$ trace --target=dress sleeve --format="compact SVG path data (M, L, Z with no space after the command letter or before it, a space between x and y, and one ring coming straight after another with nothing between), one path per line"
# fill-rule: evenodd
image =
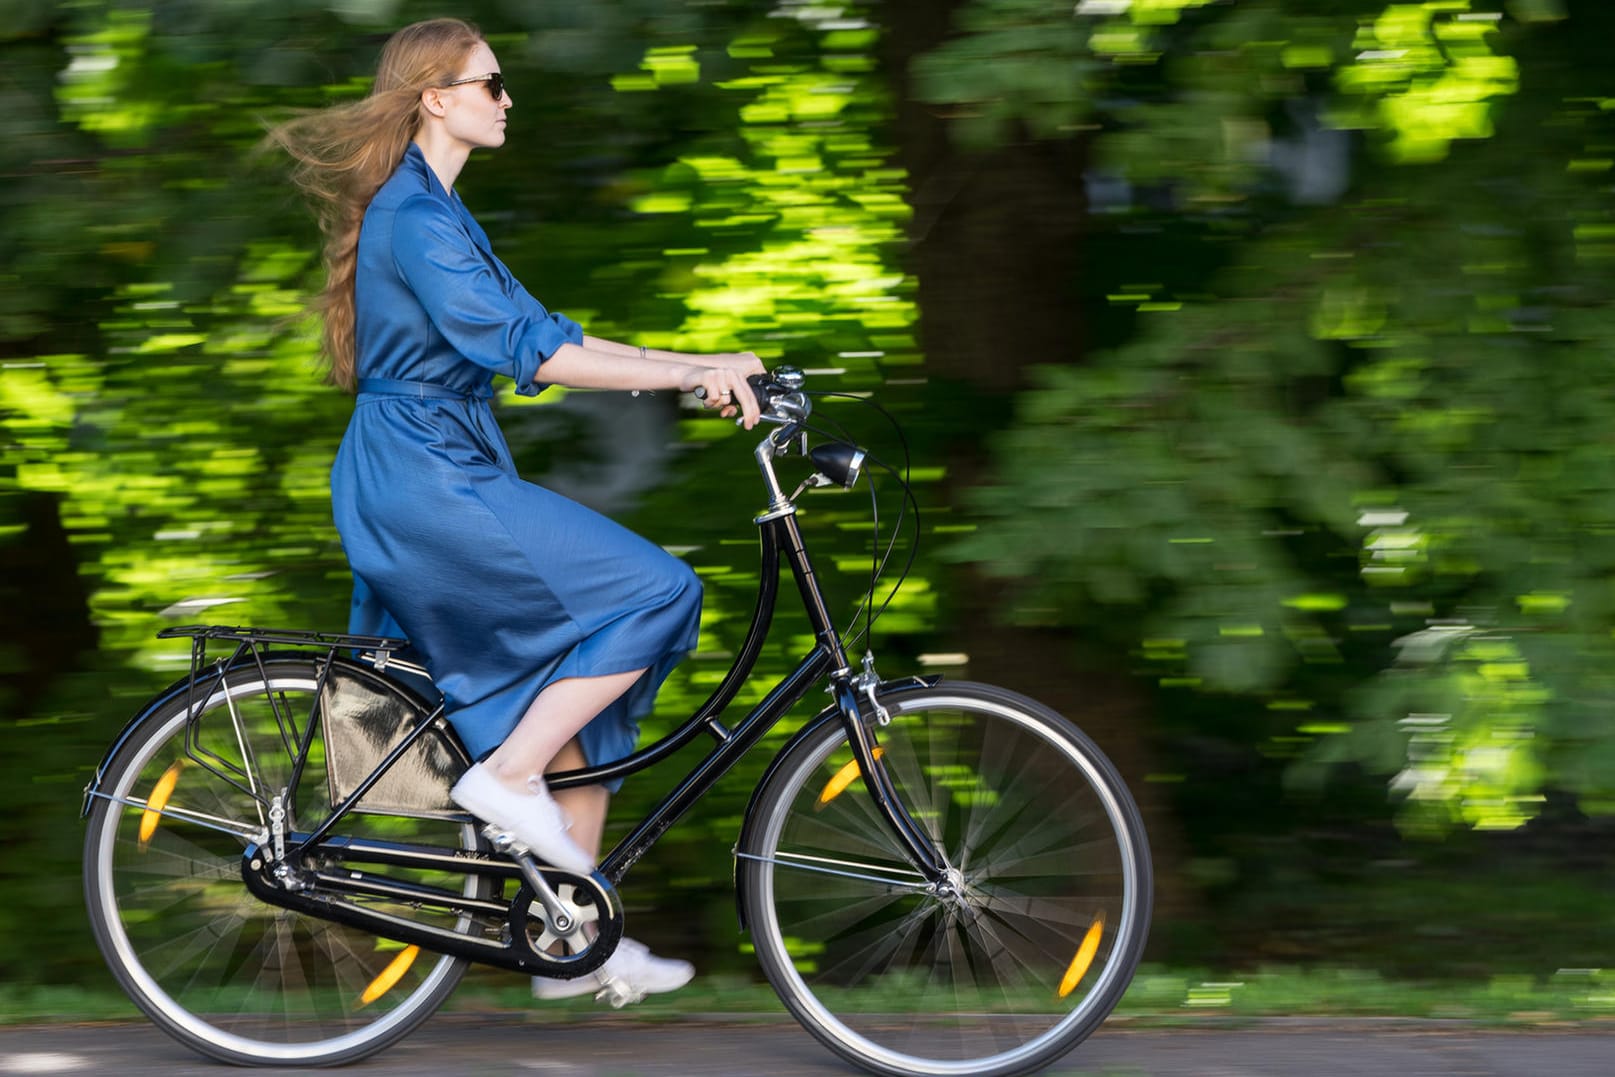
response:
M398 273L421 303L433 325L459 354L479 365L514 378L518 394L534 395L544 386L536 380L540 364L565 343L582 343L582 328L562 314L552 314L511 279L508 286L472 242L449 207L438 198L425 194L408 199L397 209L393 232L393 257Z

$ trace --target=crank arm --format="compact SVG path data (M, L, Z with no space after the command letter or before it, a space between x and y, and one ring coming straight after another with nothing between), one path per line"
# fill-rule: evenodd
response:
M530 850L515 841L508 831L489 823L483 829L484 834L498 851L514 859L523 879L531 889L546 914L547 922L554 933L570 942L579 927L554 890L543 877Z

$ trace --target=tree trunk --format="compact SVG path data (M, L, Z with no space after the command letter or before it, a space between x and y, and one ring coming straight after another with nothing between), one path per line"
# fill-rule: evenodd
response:
M921 342L931 374L1000 392L1025 386L1025 368L1032 364L1075 361L1082 353L1078 283L1086 207L1083 181L1086 140L1038 140L1021 136L989 151L966 151L955 145L945 119L932 108L914 101L907 84L908 62L943 42L958 0L895 0L882 6L887 33L882 37L882 59L894 90L897 157L910 176L912 209L909 266L918 279Z
M21 531L2 547L7 571L0 585L0 606L6 611L0 622L0 716L15 721L29 716L57 678L80 668L85 657L96 647L97 639L83 585L78 575L76 553L60 520L60 496L32 491L0 491L0 521Z

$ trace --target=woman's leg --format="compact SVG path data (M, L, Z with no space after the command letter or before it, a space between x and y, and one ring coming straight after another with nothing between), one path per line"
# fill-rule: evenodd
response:
M540 692L506 740L483 761L483 765L504 786L511 791L527 793L529 777L544 773L562 750L589 721L630 688L645 671L640 670L594 677L567 678L553 682Z
M625 691L646 671L639 671L589 678L570 678L552 683L539 694L510 735L482 764L499 784L514 792L527 793L529 777L549 771L577 769L586 762L575 737L578 731ZM679 988L690 980L695 970L688 962L657 957L641 944L625 937L605 964L593 974L568 981L534 979L534 996L544 1000L612 990L620 1002ZM556 835L563 847L574 840L592 862L598 860L609 794L603 786L595 785L560 791L553 798L571 818L571 831Z
M552 791L552 796L568 815L572 824L570 834L580 847L598 863L610 795L605 786L596 784ZM581 769L588 764L578 740L574 738L561 748L552 760L547 770L553 772Z

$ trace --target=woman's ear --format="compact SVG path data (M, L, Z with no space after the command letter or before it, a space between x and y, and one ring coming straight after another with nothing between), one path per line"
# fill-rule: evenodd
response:
M442 117L446 111L441 90L437 87L426 87L421 94L421 107L434 116Z

